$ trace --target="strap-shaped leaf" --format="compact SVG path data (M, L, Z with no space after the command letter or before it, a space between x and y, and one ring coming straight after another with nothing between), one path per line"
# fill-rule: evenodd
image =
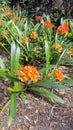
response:
M43 73L47 70L51 69L55 67L55 65L49 65L48 67L44 67L38 71L40 72L38 73Z
M24 91L23 86L19 85L18 82L15 82L15 86L14 84L13 88L11 87L6 88L9 90L7 91L14 92L20 92Z
M73 80L71 79L69 80L65 80L62 82L70 85L73 85Z
M10 104L9 115L8 126L10 126L12 122L12 121L16 116L16 93L11 93L11 100Z
M46 40L45 41L45 49L46 61L46 68L49 67L50 63L50 48ZM46 70L46 78L48 74L48 70Z
M0 66L1 68L5 68L5 66L2 59L0 57Z
M12 80L15 81L19 81L19 79L13 77L6 72L2 71L0 71L0 77L6 78L12 81Z
M31 85L34 86L45 88L53 88L58 89L69 90L71 89L59 83L51 81L52 80L43 80L45 81L41 81L33 84Z
M52 102L56 101L57 102L64 103L64 100L59 97L51 92L47 90L41 88L37 89L39 88L30 87L32 88L28 88L28 92L29 91L35 94L45 98L45 99L49 100L49 98Z
M19 65L19 62L20 50L19 46L17 45L13 42L11 45L11 72L12 76L16 77Z

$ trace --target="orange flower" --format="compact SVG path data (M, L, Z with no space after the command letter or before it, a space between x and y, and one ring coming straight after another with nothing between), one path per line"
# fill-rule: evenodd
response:
M33 81L38 81L39 74L37 70L34 66L29 66L31 65L27 66L26 66L20 69L18 73L20 77L20 80L23 82L30 80Z
M0 11L2 11L4 9L0 7Z
M28 37L24 38L24 36L21 36L21 43L25 45L27 43L29 43L29 41Z
M62 25L66 28L69 28L69 24L68 23L64 23L64 25Z
M14 20L17 21L19 20L19 17L18 16L14 16Z
M72 53L72 50L67 50L66 54L67 53L69 55L73 54Z
M62 51L62 46L59 44L57 43L52 46L55 47L58 52L61 53Z
M55 27L54 26L51 22L45 21L44 23L44 27L51 28Z
M58 34L62 34L63 35L67 33L68 33L69 29L69 24L68 23L64 23L64 25L61 25L57 28L56 33Z
M3 24L3 20L0 20L0 25L2 25Z
M2 15L7 16L12 16L12 12L4 12L4 14Z
M62 81L64 78L63 74L61 70L56 69L55 72L55 77L60 81Z
M4 36L8 35L7 34L7 33L4 29L1 34Z
M41 20L43 18L40 16L36 16L35 18L37 22Z
M30 37L31 39L35 39L39 37L38 36L37 32L31 32Z

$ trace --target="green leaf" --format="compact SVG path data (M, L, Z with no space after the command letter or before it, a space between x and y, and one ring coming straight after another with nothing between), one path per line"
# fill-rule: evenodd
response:
M0 66L1 68L5 68L5 66L2 59L0 57Z
M5 103L7 104L4 104L4 105L0 111L1 114L5 109L6 109L9 104L10 104L11 100L10 100Z
M65 49L64 50L60 56L55 68L57 67L62 59L66 52L67 48Z
M16 92L16 90L12 89L14 88L8 87L7 90L11 92Z
M11 45L11 73L13 77L16 77L19 66L19 62L20 50L19 46L17 45L13 42Z
M17 92L15 93L19 92L23 92L25 90L21 88L16 89L9 87L6 89L11 92Z
M25 92L21 92L19 96L23 102L24 101L28 98L27 97L24 93Z
M24 91L23 86L19 85L18 82L15 82L15 86L14 84L13 88L9 87L7 89L8 91L13 92L20 92Z
M28 22L26 21L25 25L24 23L25 34L27 37L28 31Z
M9 78L9 75L6 73L8 72L0 71L0 77Z
M13 77L6 72L2 71L0 71L0 77L6 78L13 81L20 81L18 79Z
M51 66L46 67L48 68L44 67L38 71L40 72L38 73L43 73L47 70L51 69L55 67L55 65L49 65Z
M40 26L40 24L38 22L34 27L33 31L34 30L37 31Z
M46 61L46 68L49 67L50 63L50 48L46 40L45 41L45 49ZM48 74L48 70L46 70L46 77Z
M15 74L15 56L16 48L15 43L12 43L11 46L11 73L13 77Z
M13 120L16 116L16 93L11 93L11 100L10 104L9 115L8 126L10 126L12 122L12 118Z
M47 90L40 88L36 88L32 87L34 88L30 87L32 88L28 88L28 91L33 93L34 94L38 95L45 98L45 99L49 100L49 98L52 102L56 101L57 102L64 103L63 99L62 99L56 95L51 92L50 92Z
M65 80L62 82L70 85L73 85L73 80L71 79L69 80Z
M15 61L15 72L17 73L19 67L19 63L20 51L20 47L18 45L16 50L15 54L16 52Z
M9 128L12 123L13 118L9 116L8 125Z
M65 90L69 90L71 89L67 87L56 82L54 82L51 80L43 80L45 81L36 82L38 83L33 83L32 86L40 87L45 88L52 88Z
M16 81L13 87L15 90L19 91L23 90L23 86L22 86L17 82Z
M9 87L7 89L8 91L13 92L23 92L24 91L23 87L19 85L18 88L15 86L13 88Z

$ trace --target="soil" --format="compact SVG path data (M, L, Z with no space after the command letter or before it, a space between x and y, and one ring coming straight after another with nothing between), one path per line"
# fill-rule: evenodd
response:
M73 130L73 92L67 91L58 91L58 92L64 100L65 102L64 104L56 103L51 104L47 102L43 99L39 97L37 97L31 94L26 94L27 99L22 101L20 98L17 98L17 115L15 119L14 119L10 128L9 129L7 125L9 110L9 105L6 107L4 111L0 113L0 130ZM9 99L10 95L7 91L7 87L10 86L9 80L0 78L0 111L4 105ZM68 67L63 67L63 71L64 71L69 74L71 73L72 75L73 70L71 69L66 68ZM2 56L2 54L0 51L0 55ZM3 57L5 56L3 53Z

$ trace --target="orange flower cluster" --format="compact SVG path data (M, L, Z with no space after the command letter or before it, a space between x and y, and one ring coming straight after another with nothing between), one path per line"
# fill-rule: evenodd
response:
M2 15L7 16L12 16L12 12L4 12L4 14Z
M0 7L0 11L2 11L4 9Z
M64 25L61 25L57 28L56 33L58 34L62 34L63 35L67 33L68 33L69 29L69 24L68 23L64 23Z
M21 68L18 73L20 75L20 79L22 82L29 81L27 80L36 81L34 82L38 81L39 74L37 70L34 66L26 66L22 68Z
M61 70L56 69L55 72L55 77L60 81L62 81L64 78L63 74Z
M37 22L43 19L42 18L42 17L38 15L35 17L35 18Z
M32 39L34 39L38 38L38 33L36 32L32 32L30 35L31 40Z
M19 17L18 16L14 16L14 20L17 21L19 20Z
M3 24L3 20L0 20L0 25L2 25Z
M72 53L72 50L67 50L66 54L67 53L69 55L73 54Z
M58 52L61 53L62 51L62 46L59 44L57 43L52 46L55 47Z
M24 36L21 36L21 43L25 45L27 43L29 43L29 41L28 37L24 38Z
M54 26L52 22L45 21L44 23L44 27L49 28L53 28Z

